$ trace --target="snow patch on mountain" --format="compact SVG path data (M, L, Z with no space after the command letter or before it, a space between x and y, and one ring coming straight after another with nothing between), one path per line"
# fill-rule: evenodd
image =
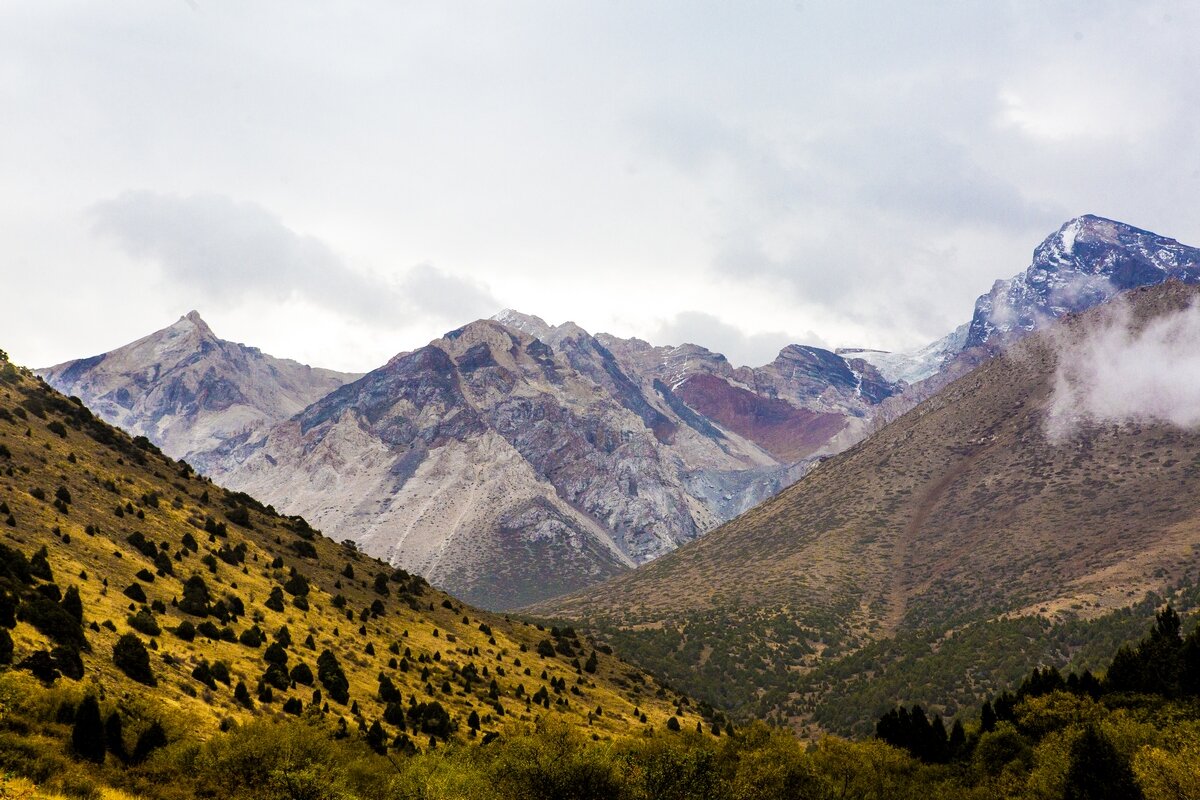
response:
M894 352L857 348L839 348L835 352L843 357L861 359L873 365L885 379L893 383L911 385L931 376L939 370L946 360L962 350L969 330L969 323L964 323L949 334L917 350L909 352Z

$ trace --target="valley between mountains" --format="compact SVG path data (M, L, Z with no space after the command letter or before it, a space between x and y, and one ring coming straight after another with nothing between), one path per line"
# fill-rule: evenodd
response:
M1182 634L1200 610L1200 441L1193 398L1200 330L1200 251L1124 224L1091 216L1070 220L1035 249L1030 268L978 298L971 322L911 355L790 345L764 367L739 367L696 344L656 346L509 311L467 324L362 376L312 368L218 338L197 313L116 351L33 372L0 362L0 710L16 710L16 729L0 720L0 759L64 785L97 778L82 762L124 764L102 774L112 785L156 797L153 769L179 770L189 746L216 765L261 737L309 750L286 770L323 762L343 785L368 794L390 752L408 758L387 785L426 786L425 769L524 788L543 780L632 782L642 787L672 784L645 764L721 756L725 765L680 797L765 785L759 758L801 758L792 733L821 744L797 767L822 798L872 772L893 785L962 787L934 764L969 764L976 785L999 786L1024 757L981 763L1005 735L1051 759L1046 702L1105 703L1108 728L1123 723L1128 691L1182 703L1200 688L1200 634ZM55 752L69 727L71 755L38 773L31 754ZM277 779L237 773L244 797ZM844 743L828 734L864 737L875 731L881 742ZM216 773L201 771L186 780L210 786ZM1167 724L1156 716L1130 742Z
M45 381L220 483L250 494L480 607L528 612L595 629L632 658L714 706L807 729L858 732L891 703L909 697L953 713L1044 661L1075 663L1114 629L1109 616L1192 581L1197 508L1190 498L1200 451L1192 431L1142 417L1080 428L1061 441L1049 438L1047 424L1067 340L1084 339L1118 307L1139 324L1187 308L1200 275L1200 250L1119 222L1085 215L1067 222L1038 245L1028 268L980 297L968 323L911 355L791 345L763 367L740 367L695 343L664 346L587 331L510 310L463 326L362 376L307 367L220 339L195 312L125 348L38 371ZM984 662L968 685L957 681L956 638L1012 637L1005 659Z

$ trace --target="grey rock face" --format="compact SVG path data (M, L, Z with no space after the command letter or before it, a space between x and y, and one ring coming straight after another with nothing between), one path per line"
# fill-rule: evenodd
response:
M356 538L364 548L414 570L470 600L495 608L519 605L598 580L662 555L780 488L796 471L749 440L725 433L680 402L670 403L650 378L631 373L605 345L576 326L521 328L486 320L471 323L340 388L257 439L231 440L210 458L217 478L307 517L332 536ZM535 338L522 328L534 328L543 338Z
M290 360L273 358L257 349L219 339L194 310L170 326L112 352L43 369L37 372L56 390L73 395L106 420L136 434L145 435L172 457L183 458L202 468L210 466L207 455L228 439L253 435L289 417L356 376L307 366Z
M1018 337L1066 314L1085 310L1108 300L1121 291L1174 279L1189 283L1200 282L1200 251L1171 239L1122 223L1086 214L1069 221L1036 248L1030 268L1011 279L996 282L991 291L978 299L964 348L987 345L1001 339Z
M592 335L570 322L554 327L535 317L505 311L499 318L471 323L362 377L316 370L219 339L194 312L167 328L111 353L42 370L56 388L78 395L100 414L190 461L216 480L307 518L334 538L353 538L365 549L421 574L472 602L495 608L518 606L584 586L658 557L769 497L798 478L816 458L853 440L870 408L895 389L869 363L811 347L791 346L764 368L733 368L724 357L692 344L659 349L639 341Z

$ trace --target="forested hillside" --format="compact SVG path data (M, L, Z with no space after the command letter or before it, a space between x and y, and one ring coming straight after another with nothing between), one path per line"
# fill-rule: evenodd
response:
M568 627L542 628L471 608L413 576L325 538L299 517L283 517L245 494L229 492L163 455L144 438L132 438L100 421L78 402L57 393L0 355L0 699L8 713L0 746L0 768L66 787L74 758L133 765L178 742L200 743L216 733L253 723L298 719L381 753L411 753L457 741L479 742L547 719L605 741L703 721L695 706ZM60 729L20 720L50 708L53 722L100 715L106 737L98 750L64 749ZM726 723L709 711L706 727Z

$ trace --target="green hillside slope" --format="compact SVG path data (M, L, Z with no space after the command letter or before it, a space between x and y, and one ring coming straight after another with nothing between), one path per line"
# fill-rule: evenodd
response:
M1200 434L1159 423L1087 426L1062 443L1047 439L1045 425L1061 343L1083 337L1109 313L1102 307L1032 336L955 383L849 451L826 461L794 486L710 534L630 574L580 593L537 605L532 612L593 624L637 662L656 671L694 695L747 716L766 716L798 726L846 732L867 730L879 709L918 688L920 701L950 708L977 700L1038 663L1069 664L1093 641L1107 641L1148 592L1159 596L1196 582L1200 551ZM1170 284L1130 292L1131 316L1140 323L1186 307L1198 296L1196 287ZM965 652L973 663L970 680L961 684L958 665Z

